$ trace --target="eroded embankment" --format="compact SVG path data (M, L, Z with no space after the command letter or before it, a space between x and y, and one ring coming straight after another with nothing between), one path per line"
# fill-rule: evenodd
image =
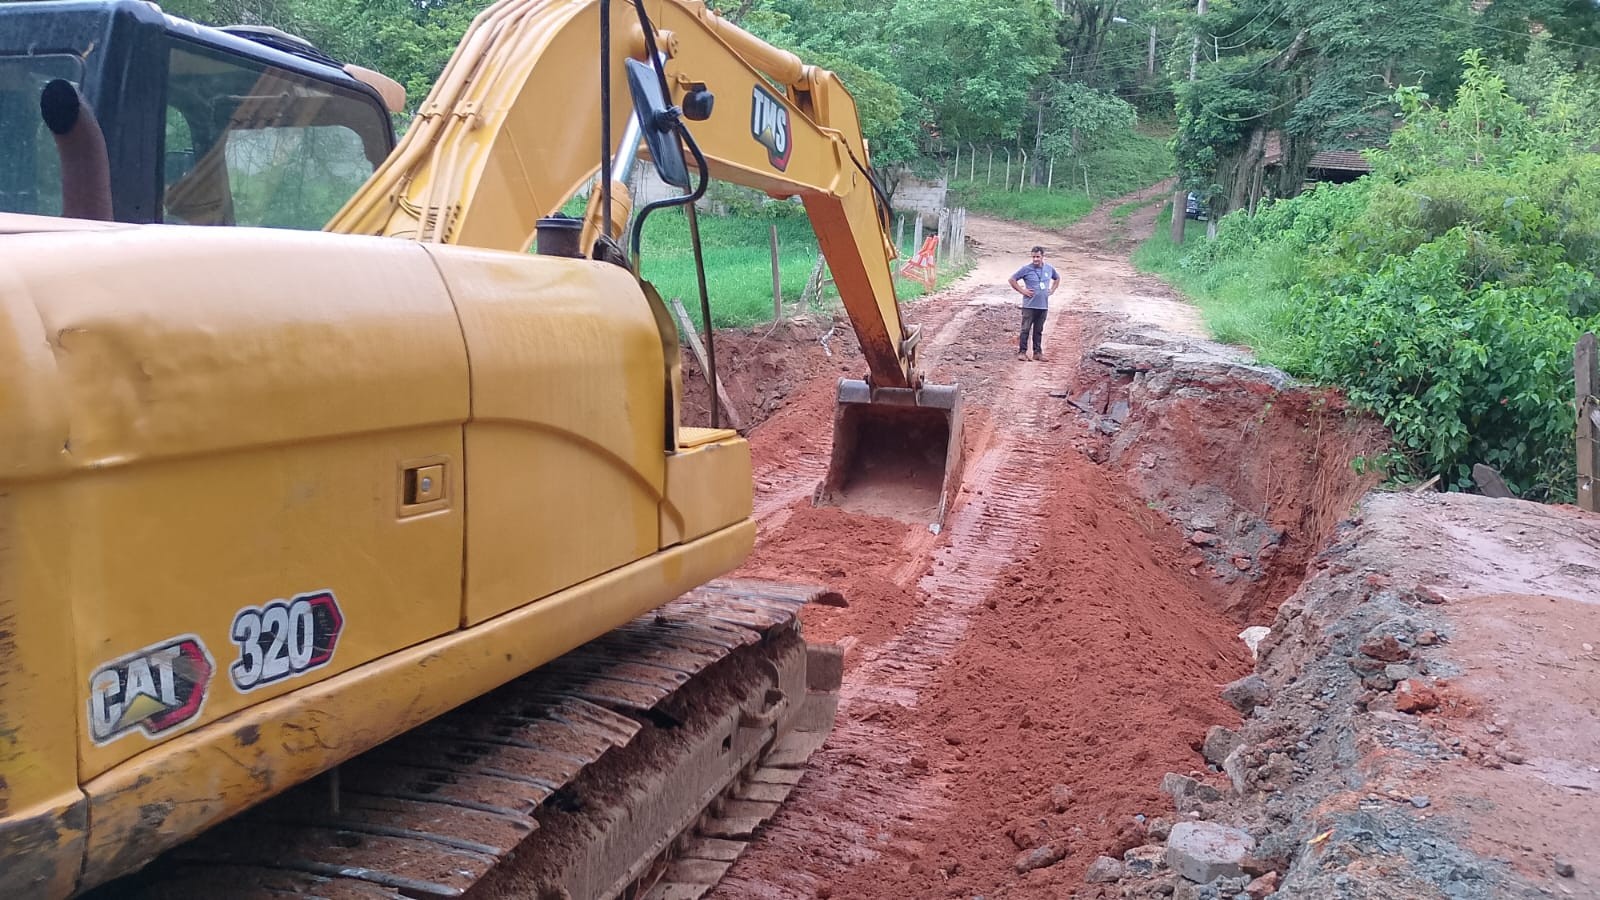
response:
M1010 324L1010 309L973 303L956 317L966 335L944 336L945 356L969 370L968 477L948 526L940 536L894 520L810 508L800 496L767 510L750 575L819 578L843 591L851 606L808 613L807 635L847 645L845 699L834 737L764 839L717 890L721 897L1065 896L1081 888L1092 861L1145 843L1152 822L1175 817L1171 800L1158 789L1165 771L1205 773L1200 748L1208 727L1239 722L1217 692L1252 664L1239 630L1270 617L1316 545L1365 488L1349 459L1376 446L1378 431L1345 414L1335 401L1290 385L1280 374L1246 364L1228 349L1145 331L1121 330L1104 341L1107 316L1075 310L1055 319L1056 364L1017 363L995 352L994 326ZM764 492L784 496L786 477L761 463L817 455L801 419L815 420L824 407L802 393L752 436ZM1251 475L1264 464L1275 470L1267 480Z

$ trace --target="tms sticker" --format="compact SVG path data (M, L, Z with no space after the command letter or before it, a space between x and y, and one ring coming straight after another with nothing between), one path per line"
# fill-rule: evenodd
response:
M275 600L262 607L247 607L236 613L229 634L239 649L239 658L229 668L230 679L238 690L245 692L314 670L327 664L332 658L344 621L335 597L329 590L298 595L289 601Z
M214 663L199 636L183 635L118 658L97 668L89 678L88 714L91 739L98 745L105 745L126 735L136 728L153 739L195 718L201 709L214 669Z
M791 154L791 133L789 112L783 102L757 84L753 89L751 120L751 132L754 138L767 149L770 163L780 171L785 170Z

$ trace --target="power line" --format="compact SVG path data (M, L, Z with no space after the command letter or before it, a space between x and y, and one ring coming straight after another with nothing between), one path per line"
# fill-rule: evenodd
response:
M1496 27L1483 22L1449 16L1425 10L1417 10L1422 15L1441 20L1525 38L1533 38L1532 34L1526 31L1519 31ZM1591 51L1600 52L1600 46L1580 43L1557 38L1547 33L1545 39L1553 43Z

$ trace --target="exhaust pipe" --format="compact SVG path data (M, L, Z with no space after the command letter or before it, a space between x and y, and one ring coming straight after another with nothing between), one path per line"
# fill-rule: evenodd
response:
M920 388L874 388L864 380L840 379L836 404L832 452L827 476L814 493L813 504L839 506L860 512L929 523L936 531L941 528L961 482L963 456L961 399L958 386L925 385Z
M40 94L41 117L54 137L60 162L63 217L109 221L113 218L109 160L104 136L90 108L70 82L58 79L48 83Z

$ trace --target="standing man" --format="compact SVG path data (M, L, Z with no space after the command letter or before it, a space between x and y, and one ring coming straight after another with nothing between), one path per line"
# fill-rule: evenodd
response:
M1009 282L1011 287L1023 296L1022 309L1022 323L1019 339L1018 360L1028 360L1027 347L1030 329L1032 333L1033 359L1039 361L1045 360L1042 350L1042 331L1048 307L1048 298L1060 283L1060 276L1054 268L1044 262L1044 252L1042 246L1033 246L1031 250L1031 262L1012 275Z

